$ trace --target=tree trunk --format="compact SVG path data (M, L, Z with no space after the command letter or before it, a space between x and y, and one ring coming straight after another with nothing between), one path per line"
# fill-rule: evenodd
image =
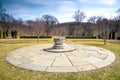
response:
M115 39L115 32L112 32L112 39Z
M47 33L46 31L47 37L49 35L48 31Z
M111 32L107 32L107 39L109 39L109 33Z
M112 39L112 33L110 31L109 35L109 39Z
M98 35L97 34L96 38L99 39Z
M8 31L8 37L7 38L11 39L12 38L11 31Z
M104 36L104 45L106 45L106 38Z
M39 34L37 37L37 42L39 42Z
M117 32L115 32L115 40L117 40Z

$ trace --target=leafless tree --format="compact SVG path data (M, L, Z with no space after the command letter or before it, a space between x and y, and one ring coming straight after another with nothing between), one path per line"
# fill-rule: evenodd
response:
M102 37L104 41L105 46L106 44L106 39L107 39L110 32L109 23L108 19L104 18L99 18L97 21L97 24L99 27L100 34L99 32L100 37Z
M85 20L86 15L85 17L85 13L79 10L75 11L75 14L73 15L73 19L74 18L76 22L82 22L83 20L84 18Z
M39 42L39 38L40 34L44 33L44 22L43 22L38 18L36 18L35 25L36 29L35 27L36 30L35 30L38 37L37 41Z
M117 11L118 15L119 17L120 15L120 7Z
M95 24L96 22L98 17L97 16L93 16L89 18L88 21L88 22L93 23Z
M96 23L98 19L99 19L101 18L97 16L93 16L88 19L88 23L91 23L87 26L90 26L89 29L90 27L89 31L90 29L93 33L95 37L96 35L97 40L98 39L99 33L99 28Z
M115 38L117 41L118 33L120 30L120 16L118 16L114 18L114 24L113 22L114 26L113 30L115 34Z
M41 21L45 22L49 25L59 24L57 23L59 23L57 19L58 18L53 17L55 16L48 15L44 15L41 17Z
M109 25L110 23L111 32L110 37L113 37L111 38L117 40L118 34L120 30L120 9L119 9L116 11L117 15L115 18L110 20Z
M2 4L0 0L0 21L2 21L3 17L3 16L6 12L6 10L4 9Z
M49 36L53 26L54 25L58 23L57 17L56 19L54 16L48 15L44 15L41 17L41 21L46 24L44 24L44 29L47 35L48 36Z
M69 30L69 35L73 36L74 34L75 29L75 25L70 23L69 22L68 32Z

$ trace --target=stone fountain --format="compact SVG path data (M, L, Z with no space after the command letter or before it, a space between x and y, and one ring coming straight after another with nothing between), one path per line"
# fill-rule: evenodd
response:
M67 45L63 42L65 42L65 38L54 38L55 45L54 43L53 49L63 49L67 47Z
M65 44L66 39L62 37L60 38L54 38L54 40L55 44L51 47L50 48L46 48L43 50L50 52L58 53L65 52L70 52L75 50L77 49L71 46L67 46L69 45Z

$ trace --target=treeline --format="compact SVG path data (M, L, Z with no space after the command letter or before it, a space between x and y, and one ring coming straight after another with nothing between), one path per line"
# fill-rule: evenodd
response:
M59 24L58 19L51 15L44 15L39 18L38 16L36 19L37 20L28 20L24 21L24 20L20 18L21 19L16 19L12 16L8 14L4 11L2 7L0 7L0 13L1 11L0 18L0 38L16 38L20 36L38 36L39 39L39 36L94 36L99 39L99 38L106 39L118 39L120 36L120 9L118 10L118 14L115 18L111 19L109 19L99 16L93 16L89 18L87 22L82 22L85 17L85 13L84 13L79 10L77 10L73 16L73 17L75 20L75 22L72 22Z
M16 20L14 19L9 22L5 22L1 21L0 24L0 37L3 38L8 37L8 32L9 30L9 34L12 36L17 33L17 36L12 37L15 38L18 36L32 35L33 36L96 36L97 38L101 38L106 37L108 39L117 39L117 37L120 37L120 17L117 17L113 19L109 19L100 17L94 21L96 22L94 24L93 22L89 20L88 22L73 22L58 24L58 22L53 21L53 22L48 21L44 21L38 18L36 18L36 21L29 20L27 21L23 21L22 19ZM47 17L43 17L43 19L45 18Z

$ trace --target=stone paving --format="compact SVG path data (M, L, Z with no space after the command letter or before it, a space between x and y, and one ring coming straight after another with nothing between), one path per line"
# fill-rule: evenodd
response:
M52 44L42 44L40 45L35 45L27 47L20 48L15 50L11 52L6 56L6 60L13 65L18 67L31 70L47 72L76 72L92 70L102 68L109 65L113 62L115 61L115 55L111 52L105 49L98 47L83 45L73 45L75 44L68 45L76 48L76 50L71 52L55 53L44 51L45 48L49 48L53 46Z

